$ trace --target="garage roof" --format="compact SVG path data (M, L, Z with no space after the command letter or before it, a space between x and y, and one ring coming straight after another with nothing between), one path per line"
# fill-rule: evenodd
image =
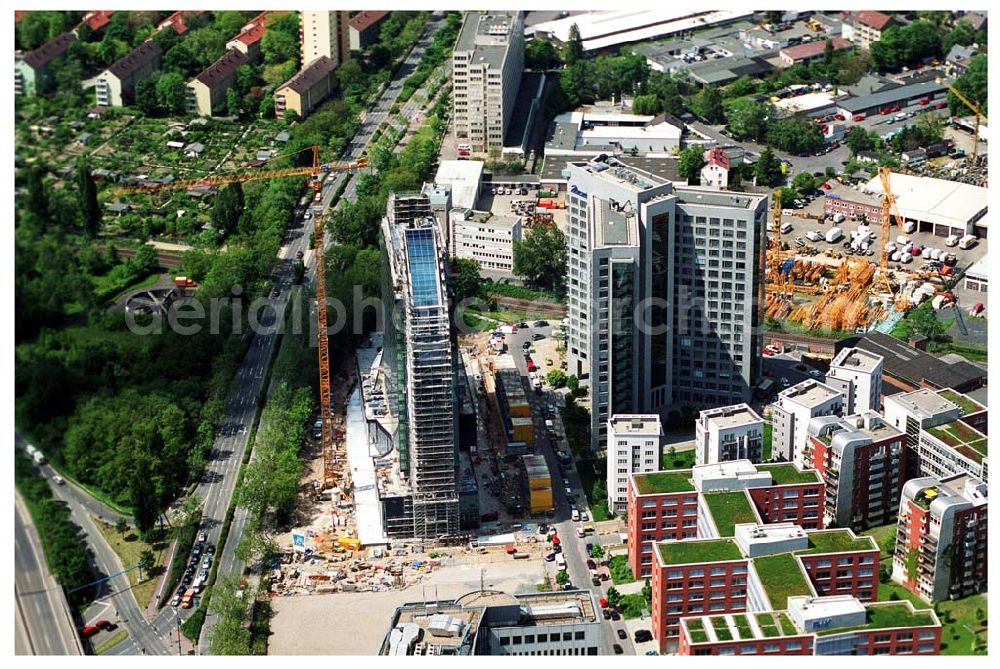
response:
M906 218L955 227L965 227L968 222L976 220L984 215L988 206L988 188L981 187L940 179L895 173L890 174L890 183L900 214ZM883 193L880 177L874 177L861 190L880 195Z

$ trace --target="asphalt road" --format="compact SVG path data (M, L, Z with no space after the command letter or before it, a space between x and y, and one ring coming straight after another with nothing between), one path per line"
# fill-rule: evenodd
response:
M39 538L20 496L15 494L14 554L15 572L15 655L83 655L83 649L62 588L48 569Z
M225 515L231 501L239 468L244 456L249 431L263 382L277 339L275 333L258 333L238 375L228 407L227 416L215 446L202 483L196 492L206 500L202 526L210 542L217 545ZM443 14L436 12L425 28L424 34L403 63L371 112L367 114L358 132L346 150L343 161L353 161L360 157L375 131L389 116L389 111L402 89L402 83L414 70L437 29L441 27ZM278 313L283 313L292 282L292 265L298 251L305 253L312 221L304 221L298 215L296 225L289 234L280 254L283 260L274 277L274 285L280 287L280 295L269 300ZM217 552L218 573L242 573L246 565L234 555L243 535L248 517L246 509L236 507L227 543ZM350 179L343 196L347 201L356 201L355 183L351 173L342 173L338 178L324 181L320 202L305 205L311 209L321 204L324 211L328 211L341 180ZM216 621L216 616L208 615L203 629L199 647L199 653L206 654L208 633ZM171 607L164 607L156 621L167 627L177 614ZM314 283L315 264L307 263L305 282ZM189 616L190 612L180 611L181 620ZM306 260L312 261L311 252Z
M576 465L566 469L565 477L560 475L560 466L554 452L559 448L569 453L569 448L565 441L565 431L558 408L563 403L558 393L545 384L541 396L530 389L526 361L522 351L522 343L530 340L533 334L540 333L548 338L558 321L548 320L549 326L521 328L515 333L506 335L505 341L524 382L535 425L536 444L534 453L545 456L553 482L553 496L556 507L554 522L548 524L555 527L560 538L571 584L577 588L593 591L598 599L605 596L611 581L602 582L600 587L593 586L587 564L586 543L600 545L600 539L593 533L582 539L577 536L577 528L594 522ZM602 619L602 637L600 655L614 655L613 644L619 644L626 655L636 655L631 637L622 640L617 637L617 628L625 629L623 622ZM554 429L560 441L554 445L546 436L545 421L542 408L546 404L556 408L553 419ZM582 513L586 512L589 521L574 522L571 518L570 501L562 478L568 480L576 508ZM535 321L528 320L529 325Z

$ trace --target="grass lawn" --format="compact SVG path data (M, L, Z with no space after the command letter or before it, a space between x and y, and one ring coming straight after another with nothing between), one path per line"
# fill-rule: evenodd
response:
M769 599L773 610L783 610L787 608L787 597L812 594L798 562L791 554L784 553L776 555L754 558L754 567Z
M687 469L693 467L696 462L696 451L692 449L681 451L674 451L672 454L669 449L663 454L662 461L662 468L667 470L676 469Z
M603 478L604 474L603 470L599 473L595 472L594 460L583 460L577 462L577 469L584 491L586 495L591 514L591 520L595 522L600 522L611 518L607 505L607 497L595 498L593 494L594 483L599 477Z
M739 560L744 559L737 545L732 539L714 539L710 540L690 540L669 542L657 545L667 565Z
M695 489L690 481L691 475L691 470L680 470L676 471L665 471L635 476L636 488L640 494L691 492Z
M773 430L770 422L764 422L763 427L763 461L769 461L772 456L772 434Z
M876 550L878 546L873 546L871 540L865 537L853 538L847 530L828 530L826 531L812 531L807 533L809 538L809 549L798 552L802 554L811 554L839 552L858 550Z
M958 655L985 654L988 630L988 610L987 595L980 594L953 601L941 601L933 607L937 612L942 624L942 632L941 655ZM878 596L879 601L893 601L893 595L902 600L911 602L916 609L933 608L897 583L879 583ZM984 651L973 652L973 643L977 637L982 641ZM976 617L976 609L981 609L983 613L983 622L978 621Z
M627 556L623 555L617 555L609 558L609 570L613 583L617 585L634 582L636 580L629 565Z
M759 465L757 470L770 472L775 485L783 485L809 483L818 483L821 481L817 471L800 472L792 463L783 463L785 464L767 465Z
M882 547L887 537L893 536L897 530L897 525L894 523L881 526L873 527L860 533L863 536L871 536L880 547L880 559L884 560L892 557L890 553L883 551Z
M644 609L648 610L650 607L641 593L633 593L622 597L620 605L623 618L628 619L634 619L640 617Z
M471 311L466 311L462 316L464 322L467 327L480 331L489 331L495 328L496 324L480 317Z
M164 541L150 545L140 540L134 530L130 530L123 535L118 533L113 526L109 526L94 518L95 523L110 546L120 558L126 569L138 563L142 552L147 549L152 550L155 558L153 573L157 575L163 570L163 562L168 544ZM128 578L133 593L140 608L146 608L155 596L157 577L149 578L149 572L145 569L141 570L145 580L139 581L139 569L128 572Z
M931 615L917 611L911 613L908 606L900 602L892 604L867 607L867 620L866 624L853 627L824 629L816 633L820 635L839 634L850 630L865 629L887 629L899 627L919 626L933 624L933 619Z
M127 629L120 628L106 640L94 648L94 655L100 655L109 650L123 641L129 636Z

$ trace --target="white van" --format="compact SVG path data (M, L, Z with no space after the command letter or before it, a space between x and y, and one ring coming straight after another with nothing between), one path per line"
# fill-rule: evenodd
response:
M960 239L961 238L957 235L954 234L947 237L945 243L947 247L952 247L957 246Z
M785 234L791 232L793 228L792 224L788 222L784 222L780 227L780 234Z
M959 248L965 250L973 247L978 241L976 235L966 235L961 238L958 244Z
M578 510L574 508L571 513L571 517L574 522L578 522L580 519L579 511Z
M562 553L557 553L555 559L557 567L560 571L565 571L567 568L566 559Z
M908 234L912 234L916 229L916 222L912 221L905 221L903 227L904 232Z

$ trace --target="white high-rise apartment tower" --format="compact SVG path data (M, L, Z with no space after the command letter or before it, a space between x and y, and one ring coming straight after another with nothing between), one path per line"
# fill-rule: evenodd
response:
M349 20L347 11L300 11L301 66L304 67L320 56L326 56L332 60L335 68L340 66L348 57L349 49Z
M623 513L627 507L627 490L628 480L631 474L656 472L660 470L662 428L659 416L655 414L649 415L624 414L613 416L608 422L607 487L608 509L613 514Z

